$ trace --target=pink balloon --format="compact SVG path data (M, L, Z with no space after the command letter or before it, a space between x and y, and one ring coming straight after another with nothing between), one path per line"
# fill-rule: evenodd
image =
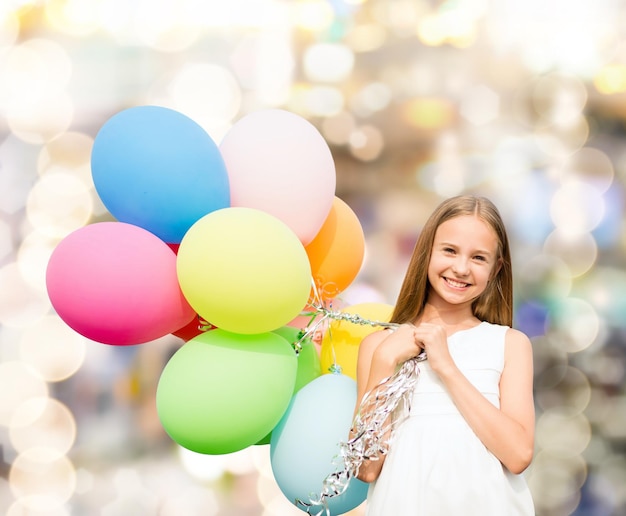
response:
M188 323L195 317L195 313L182 294L178 283L176 271L176 255L165 243L153 234L137 226L120 222L102 222L83 227L64 238L54 250L48 264L46 276L48 294L54 308L66 324L85 337L105 344L124 345L140 344L160 337L177 330Z
M230 186L231 206L255 208L271 214L283 221L293 230L304 246L312 241L322 226L332 206L335 195L336 177L334 161L328 145L317 129L305 119L293 113L278 109L268 109L251 113L236 122L220 143L220 151L225 162Z

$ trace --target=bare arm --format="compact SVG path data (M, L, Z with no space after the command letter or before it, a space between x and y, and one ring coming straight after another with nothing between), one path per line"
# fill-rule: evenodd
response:
M521 473L529 466L533 455L535 418L533 396L533 368L531 344L527 336L517 330L509 329L506 334L505 349L505 362L500 381L500 408L495 407L469 382L449 357L446 344L445 351L441 345L440 336L430 339L422 335L431 366L445 385L456 406L481 441L502 463L511 473Z
M387 330L377 331L364 338L359 347L357 363L357 402L354 414L356 415L362 400L366 393L370 391L386 378L394 374L397 366L409 358L418 354L422 349L416 344L413 333L414 326L402 325L394 334ZM365 482L372 482L378 478L384 462L384 455L377 460L373 461L364 461L359 470L357 478Z

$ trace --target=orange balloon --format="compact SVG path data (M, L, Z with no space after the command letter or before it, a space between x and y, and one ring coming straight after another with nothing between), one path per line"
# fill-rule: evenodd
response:
M320 297L324 300L332 299L349 286L356 277L360 270L363 263L365 248L365 242L364 233L359 219L350 207L341 198L335 197L330 211L320 230L312 241L305 248L311 267L313 279L317 287Z

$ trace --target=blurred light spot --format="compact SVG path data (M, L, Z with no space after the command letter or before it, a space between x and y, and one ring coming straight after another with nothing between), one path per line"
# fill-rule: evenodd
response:
M44 380L31 368L22 362L14 361L7 361L0 364L0 392L2 392L0 399L0 425L9 426L10 422L16 411L22 404L30 399L43 397L48 395L48 387Z
M59 43L45 39L30 39L14 47L0 56L0 72L4 80L0 83L0 106L18 112L34 105L40 106L42 102L56 97L63 92L69 83L72 70L72 63L66 51Z
M45 297L27 284L22 276L16 263L10 263L0 269L0 323L10 327L26 327L34 323L40 319L46 314L50 307L50 302L47 296Z
M36 151L35 147L27 144L11 135L0 144L0 211L10 215L15 214L24 207L27 196L33 183L36 179Z
M93 138L83 133L71 131L62 134L49 142L40 150L37 167L40 175L60 170L70 171L78 177L87 185L93 185L91 170L91 155L93 144Z
M626 398L622 396L613 396L606 399L607 410L606 411L603 419L598 422L601 434L610 439L621 440L626 439Z
M317 43L308 47L305 51L303 57L303 63L304 71L309 80L321 82L339 82L345 80L352 72L354 65L354 55L350 49L343 44L333 43Z
M615 356L607 353L597 353L587 359L587 367L589 376L593 378L595 384L599 385L614 386L621 385L624 381L626 374L625 367L621 360L617 360Z
M376 127L369 125L364 125L355 129L350 137L349 143L351 154L356 158L362 161L372 161L379 157L384 147L384 141L381 131Z
M10 227L8 223L0 218L0 262L5 258L9 256L14 250L12 232Z
M590 270L593 266L598 256L598 250L596 242L592 234L586 233L573 234L561 229L556 229L546 239L544 245L544 251L546 254L560 258L568 267L573 277L581 276Z
M578 414L584 411L587 407L591 398L591 386L589 380L582 371L570 366L556 366L543 371L535 378L536 400L538 405L546 412L551 409L560 408L566 410L571 414Z
M626 313L626 271L620 268L614 267L602 267L597 265L584 276L578 280L576 287L575 294L578 297L587 300L609 324L619 327L626 327L626 320L624 316Z
M382 47L386 40L386 31L382 25L374 23L362 23L351 29L348 33L345 39L346 43L351 47L354 52L370 52Z
M239 111L241 104L241 91L237 81L230 71L223 67L211 64L190 64L183 67L170 84L169 89L174 104L174 108L190 117L200 125L212 136L214 140L218 141Z
M47 295L46 280L45 276L48 262L51 255L55 247L58 243L58 239L51 239L36 232L27 235L22 241L19 247L16 260L22 277L29 285L43 294Z
M63 172L47 174L40 178L30 192L27 202L27 216L33 227L45 235L50 237L63 238L73 231L87 224L93 212L92 200L89 187L73 175Z
M66 131L71 125L74 113L73 102L68 94L61 94L57 96L52 96L34 101L27 106L12 106L7 111L7 123L14 134L25 142L36 144L44 143Z
M535 255L518 267L519 281L518 292L522 298L530 300L536 299L545 302L546 305L550 306L552 301L556 300L559 302L571 293L572 283L571 273L565 263L560 259L552 256L542 255Z
M19 344L20 356L23 361L31 366L48 382L56 382L64 380L76 373L85 360L86 349L86 339L74 331L57 316L47 316L25 329Z
M51 27L60 32L76 37L85 37L97 30L99 26L98 11L97 6L95 1L74 0L48 0L45 4L45 9L46 17Z
M499 95L491 89L483 85L478 85L469 89L464 95L461 103L460 114L467 120L474 125L478 126L486 124L497 118L499 114L499 106L500 102Z
M8 10L4 12L0 11L0 47L9 47L15 44L19 35L20 25L19 19L15 13Z
M587 101L587 90L583 82L572 76L566 76L558 74L550 74L541 77L536 81L532 95L533 104L537 112L552 124L558 127L567 127L579 120Z
M129 3L116 1L100 2L99 9L100 24L122 45L127 46L142 45L166 52L182 51L194 43L197 38L200 28L197 22L202 19L197 9L193 20L187 17L186 2L181 1L174 4L167 2L154 2L149 5L141 2L137 3ZM214 17L211 22L221 14L222 9L215 9Z
M5 516L70 516L69 509L63 505L54 505L58 503L56 499L46 496L33 495L18 499L9 508Z
M573 298L566 298L551 309L548 317L547 330L550 334L554 332L559 335L554 340L566 351L572 353L581 351L589 347L595 340L598 335L600 327L600 320L594 308L587 302L581 299Z
M559 457L571 457L579 455L584 451L590 440L591 436L591 426L587 418L582 413L573 413L563 407L546 410L537 420L536 433L537 444L541 449Z
M572 180L563 185L554 193L550 208L551 217L555 225L563 234L572 235L578 235L589 232L595 228L602 220L605 210L603 197L595 188L580 182Z
M610 157L605 153L598 149L590 147L584 147L571 156L564 165L560 173L565 183L572 179L584 184L592 187L599 192L603 193L607 191L613 182L615 174L613 165Z
M381 83L370 83L365 86L352 97L350 103L352 112L361 117L368 117L377 112L386 108L392 100L392 93L388 85Z
M159 501L154 497L154 493L148 490L144 485L138 471L131 468L126 467L117 469L113 477L113 482L116 492L116 497L111 501L105 504L101 510L101 516L116 516L120 514L156 514Z
M225 470L225 460L223 455L209 455L197 453L180 446L178 448L178 454L184 469L195 478L204 481L216 480L222 476Z
M598 489L598 494L611 502L614 507L623 507L626 502L626 458L623 454L615 453L608 457L598 466L597 473L598 480L602 479L604 483L601 490ZM601 486L599 482L593 482L596 489Z
M273 477L259 476L257 479L256 494L263 508L262 516L298 516L302 514L302 510L298 508L282 493Z
M547 317L547 308L544 304L534 301L520 301L517 305L514 315L515 320L513 324L531 338L541 336L545 334L545 325Z
M603 66L596 74L593 79L593 84L600 93L607 95L626 92L626 65L619 63Z
M235 475L243 475L256 472L256 468L254 460L252 446L239 451L224 455L225 462L224 463L224 470Z
M290 31L276 28L271 31L265 31L257 35L244 38L233 51L230 57L230 66L244 89L252 90L262 105L275 106L282 106L289 100L293 79L295 64L294 52L292 46Z
M590 130L586 117L580 116L577 120L564 127L547 126L537 128L534 133L533 136L539 149L549 156L564 160L581 149L586 143L588 139Z
M594 469L611 454L610 446L606 440L597 433L599 432L595 431L591 438L590 442L583 455L588 465Z
M396 35L401 36L413 36L414 32L414 27L419 19L420 15L424 15L426 11L424 7L418 3L411 1L401 0L392 2L370 2L372 16L379 24L391 28Z
M302 90L301 98L303 111L311 116L322 117L334 116L342 111L344 107L344 100L343 93L338 89L334 87L314 86L314 87Z
M76 480L74 466L65 456L59 457L56 453L45 448L32 448L18 455L13 463L9 472L9 482L16 497L26 500L28 507L38 511L50 506L53 508L61 505L71 498L74 492Z
M159 506L158 516L180 516L181 514L192 515L215 516L219 514L220 505L214 492L206 488L198 486L188 486L181 490L176 490L171 494L165 494L164 498Z
M445 9L440 9L437 13L433 13L423 16L419 21L417 25L417 34L420 40L425 44L431 46L438 46L444 43L448 43L461 48L468 47L475 41L476 37L475 13L468 9L454 8L447 4ZM462 6L478 5L480 2L464 2L455 5Z
M29 399L17 408L10 423L9 434L12 445L19 454L33 448L42 447L53 453L57 453L59 457L67 454L73 445L76 437L76 425L73 415L67 407L57 400L51 398L44 397Z
M95 480L95 476L89 471L83 467L76 470L76 484L75 493L80 495L85 494L91 491L94 487Z
M302 29L312 31L320 31L328 28L333 23L334 15L332 8L328 2L321 0L300 0L299 2L290 4L292 11L292 21L294 25Z
M558 455L545 451L540 451L533 460L530 471L527 475L528 481L538 513L543 513L542 510L548 513L571 514L577 506L580 499L580 490L587 477L587 465L579 455ZM569 429L565 429L566 434Z
M348 143L351 135L355 128L356 124L354 117L348 112L343 111L333 116L323 119L321 126L321 131L325 139L329 144L344 145Z
M437 98L417 98L407 103L404 111L407 121L413 126L419 129L426 130L440 130L452 125L455 117L454 109L447 99Z

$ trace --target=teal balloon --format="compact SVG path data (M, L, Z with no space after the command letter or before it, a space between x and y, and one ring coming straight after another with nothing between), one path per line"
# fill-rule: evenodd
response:
M196 336L181 347L167 363L159 379L156 395L157 412L163 428L174 441L183 447L198 453L215 455L235 452L255 444L276 426L290 403L296 378L297 360L291 345L282 337L271 332L253 335L237 334L215 329Z
M324 479L338 468L333 462L339 451L339 443L347 440L356 403L356 382L349 376L336 373L322 375L306 385L294 395L284 415L273 430L270 445L270 457L272 470L276 481L281 491L288 500L295 504L297 499L308 503L312 495L319 495L322 491ZM366 499L368 484L352 477L345 492L328 500L328 505L331 515L343 514L357 507Z
M297 366L297 374L294 389L294 394L306 385L322 374L319 353L310 339L305 339L301 344L301 349L297 356L298 365ZM300 329L289 326L284 326L272 331L275 333L284 337L292 345L299 340ZM271 438L271 432L255 444L260 445L270 444Z
M217 145L203 128L186 115L168 108L156 106L135 106L117 113L102 126L95 137L91 158L92 176L96 190L104 205L117 220L138 226L153 233L167 243L180 243L187 230L199 219L210 212L230 206L230 184L224 161Z

